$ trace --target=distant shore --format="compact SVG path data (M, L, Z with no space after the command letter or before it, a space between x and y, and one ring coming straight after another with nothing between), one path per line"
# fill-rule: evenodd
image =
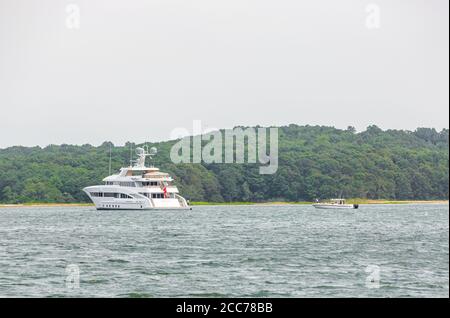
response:
M0 208L5 208L12 207L10 208L19 207L76 207L91 206L95 206L91 203L25 203L23 204L0 204Z
M390 204L449 204L449 200L380 200L358 199L348 199L346 203L355 204L369 205ZM193 206L203 206L226 205L243 205L264 206L287 205L310 205L315 202L300 201L302 202L257 202L202 202L192 201L191 204ZM0 208L30 207L88 207L94 205L91 203L25 203L23 204L0 204Z
M353 204L373 205L382 204L449 204L449 200L380 200L358 199L348 199L346 203ZM190 204L194 206L209 205L270 205L310 205L316 203L314 202L303 201L297 202L285 202L281 201L277 202L224 202L195 202L195 201Z

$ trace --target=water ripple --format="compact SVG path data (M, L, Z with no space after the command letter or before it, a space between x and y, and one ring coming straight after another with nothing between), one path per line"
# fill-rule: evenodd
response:
M380 205L376 206L363 206L357 211L318 211L309 206L209 206L195 207L191 212L163 211L159 212L139 211L96 211L89 207L65 208L0 208L0 296L13 297L268 297L449 297L449 205ZM368 265L375 265L379 270L380 284L374 288L368 283ZM66 268L70 264L79 269L79 285L71 285Z

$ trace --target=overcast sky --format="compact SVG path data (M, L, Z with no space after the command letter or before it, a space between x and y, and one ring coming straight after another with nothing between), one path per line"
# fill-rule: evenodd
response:
M350 124L361 130L373 123L383 128L414 129L419 126L435 127L439 130L449 126L449 35L448 0L308 0L158 0L71 0L0 0L0 148L15 145L81 144L86 143L97 145L106 140L117 143L167 140L173 128L182 127L192 130L192 120L202 120L204 127L230 128L236 125L257 125L318 124L345 128ZM80 9L79 28L73 7L66 7L73 2ZM374 2L380 10L378 26L373 7L366 6Z

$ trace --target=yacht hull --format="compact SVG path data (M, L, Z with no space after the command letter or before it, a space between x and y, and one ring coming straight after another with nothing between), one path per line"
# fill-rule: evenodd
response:
M97 208L96 206L96 210L101 211L111 211L115 210L130 211L144 210L149 211L149 210L160 211L164 210L168 211L187 210L192 210L192 208L190 207L171 208Z
M83 190L89 197L95 206L97 210L190 210L191 208L183 197L179 196L176 198L167 198L153 199L134 192L130 189L105 187L103 186L94 186L92 187L88 187ZM127 194L130 198L100 197L93 196L92 193L100 192L106 190L119 192L123 194Z

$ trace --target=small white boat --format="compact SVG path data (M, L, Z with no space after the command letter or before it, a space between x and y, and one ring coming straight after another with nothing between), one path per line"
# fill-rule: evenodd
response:
M346 204L345 199L332 199L328 201L330 202L322 202L324 203L318 202L312 205L314 206L314 207L318 209L358 209L359 205L357 204Z

